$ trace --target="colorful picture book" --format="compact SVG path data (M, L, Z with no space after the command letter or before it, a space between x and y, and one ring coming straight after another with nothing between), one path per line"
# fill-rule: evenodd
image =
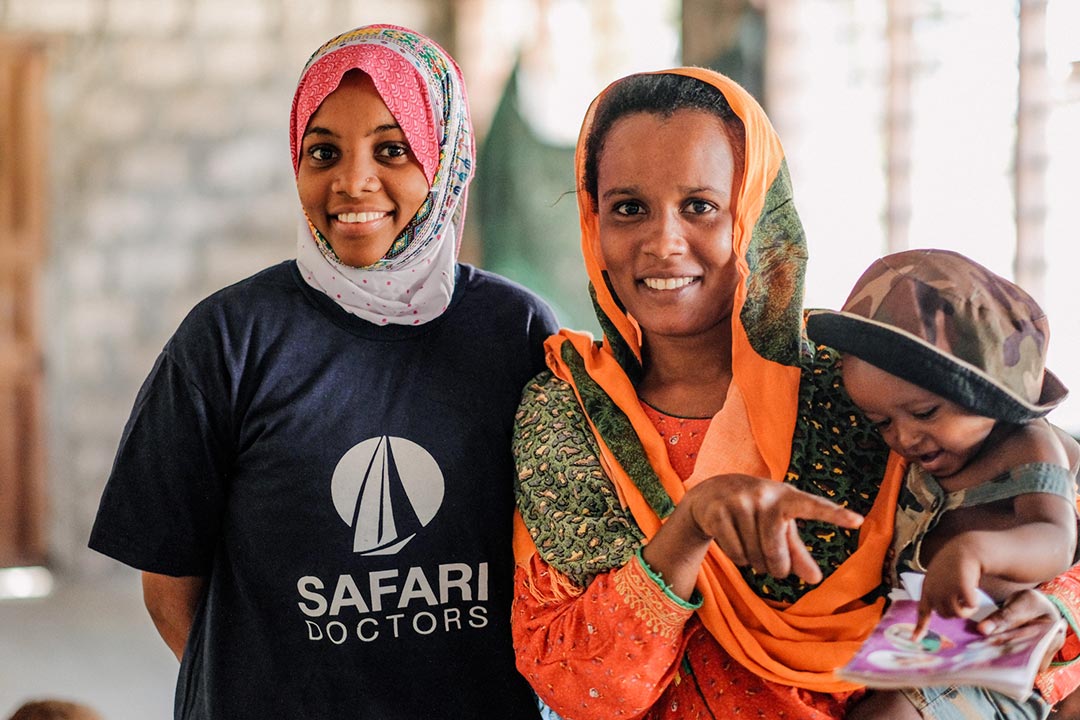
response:
M962 685L975 685L995 690L1021 701L1030 696L1035 678L1048 645L1062 622L1034 624L992 635L983 635L975 629L976 623L994 610L994 602L985 596L974 619L932 617L928 631L920 641L912 641L912 633L918 618L918 591L921 587L921 576L911 577L905 574L905 587L909 592L893 591L891 603L878 625L851 661L837 672L837 677L875 688L893 688Z

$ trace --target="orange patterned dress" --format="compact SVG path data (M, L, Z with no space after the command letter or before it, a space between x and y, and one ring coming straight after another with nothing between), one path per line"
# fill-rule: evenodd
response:
M529 568L518 568L514 609L514 625L519 657L534 657L533 662L519 661L519 668L536 688L547 684L551 692L543 695L559 699L581 698L564 704L555 699L553 709L566 717L583 720L627 717L654 720L703 720L728 717L821 719L842 718L847 701L856 693L818 693L760 679L729 656L694 616L696 607L667 591L661 578L652 573L638 555L619 570L596 578L572 607L543 601L568 592L568 580L533 554ZM665 443L671 464L684 482L692 474L699 449L712 418L692 419L669 416L642 403L643 408ZM568 657L578 655L586 661L544 665L541 652L528 652L530 644L555 643ZM609 632L614 633L617 642L610 642ZM605 644L615 653L605 654Z

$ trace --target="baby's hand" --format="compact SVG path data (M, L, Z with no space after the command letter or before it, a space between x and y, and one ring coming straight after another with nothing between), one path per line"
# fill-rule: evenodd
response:
M969 617L975 612L978 602L978 589L982 571L981 563L973 549L967 546L959 537L938 551L928 568L923 584L919 607L919 617L912 638L919 641L926 633L932 611L944 617Z

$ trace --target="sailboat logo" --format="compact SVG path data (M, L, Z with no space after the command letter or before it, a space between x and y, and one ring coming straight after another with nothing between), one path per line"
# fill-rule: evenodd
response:
M346 452L335 469L331 483L332 499L338 514L354 531L353 551L365 555L389 555L398 552L424 527L429 524L441 506L445 491L443 474L433 457L420 445L400 437L380 436L363 441Z

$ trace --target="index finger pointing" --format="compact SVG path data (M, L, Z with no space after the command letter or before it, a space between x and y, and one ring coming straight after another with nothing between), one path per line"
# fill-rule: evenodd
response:
M785 513L788 517L810 520L816 520L851 529L859 528L864 520L863 516L823 498L800 491L796 491L797 495L792 496L791 502L786 504Z

